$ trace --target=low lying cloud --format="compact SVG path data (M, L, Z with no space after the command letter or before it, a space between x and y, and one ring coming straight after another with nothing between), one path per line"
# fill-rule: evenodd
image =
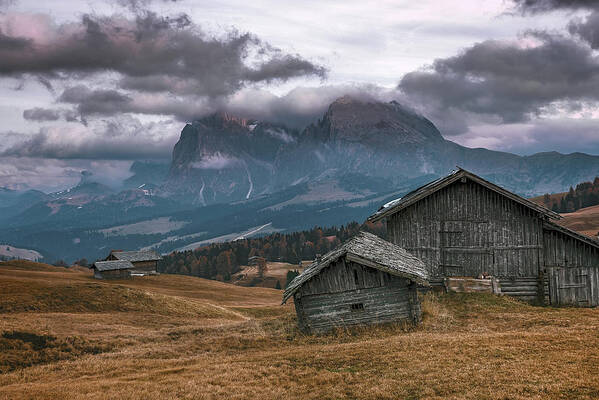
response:
M21 190L33 188L47 192L59 191L76 185L81 179L81 172L85 170L93 172L95 181L114 187L118 187L122 181L131 175L130 169L131 161L101 160L68 160L46 159L23 157L0 157L0 187L6 187Z
M253 118L283 124L293 128L302 128L309 124L317 121L327 110L330 104L338 98L347 95L364 100L376 101L405 100L405 96L396 89L389 89L374 85L336 85L313 87L298 87L281 96L277 96L265 90L247 89L241 91L230 97L229 101L222 106L230 112L248 118Z
M143 123L136 118L124 115L120 117L107 120L94 121L87 126L79 124L66 124L58 126L49 126L41 128L37 133L30 135L22 134L18 141L12 136L11 144L0 152L1 157L31 157L61 159L87 159L126 160L150 158L168 158L179 136L180 125L171 120Z
M61 114L60 110L53 109L49 109L36 107L32 109L28 109L23 112L23 118L27 120L40 122L47 121L55 121L61 118Z
M190 167L197 169L209 169L218 170L223 169L237 165L241 161L235 157L217 152L218 153L211 154L204 157L199 161L192 163Z

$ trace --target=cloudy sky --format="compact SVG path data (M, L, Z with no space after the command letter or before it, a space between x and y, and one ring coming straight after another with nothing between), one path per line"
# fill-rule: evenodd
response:
M450 2L440 0L402 1L292 1L110 0L0 0L0 187L58 190L77 183L81 170L91 170L100 180L115 185L127 176L132 159L168 159L184 123L220 109L246 116L283 122L298 128L316 119L335 98L348 93L388 101L394 99L415 108L433 121L446 138L471 147L486 147L525 155L550 150L599 154L599 8L590 0L486 0Z

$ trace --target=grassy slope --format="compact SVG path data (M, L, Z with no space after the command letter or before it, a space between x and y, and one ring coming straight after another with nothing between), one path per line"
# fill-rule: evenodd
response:
M570 213L562 214L563 218L559 223L564 226L578 232L592 237L596 237L599 230L599 205L597 205L577 210L576 212Z
M599 386L596 373L599 362L599 309L537 308L510 299L484 295L461 295L427 296L423 301L424 323L414 330L397 326L373 328L318 337L305 337L296 331L292 305L279 306L281 292L262 288L245 288L189 277L164 275L118 282L96 282L85 272L33 266L35 270L0 264L0 288L11 287L11 293L0 293L0 347L0 365L12 365L12 371L0 374L0 398L141 399L172 398L195 399L228 398L240 399L269 398L326 399L343 398L390 399L403 398L494 398L499 399L598 398ZM41 289L54 291L53 300L39 295ZM64 304L63 312L56 312L60 301ZM78 305L68 298L77 295Z

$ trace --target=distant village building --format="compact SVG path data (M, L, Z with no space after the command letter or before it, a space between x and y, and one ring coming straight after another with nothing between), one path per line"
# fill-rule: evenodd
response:
M554 305L599 306L599 242L556 224L554 220L561 219L560 215L546 208L514 194L463 169L459 169L449 175L429 183L384 206L368 220L375 221L386 219L388 236L390 241L406 249L424 262L432 285L441 285L445 277L490 275L499 278L502 293L527 300L548 301Z
M94 273L94 279L129 279L131 276L131 270L133 267L132 263L128 261L114 260L112 261L99 261L95 262L92 266Z
M421 311L417 293L417 285L427 285L427 273L423 262L403 249L370 233L360 232L358 235L313 263L290 283L283 295L283 304L293 295L299 328L305 332L316 333L325 332L336 327L406 321L416 323L420 321Z
M133 251L129 251L113 250L106 259L106 261L117 260L130 262L132 265L131 273L135 275L151 275L157 273L157 262L163 258L155 252L151 250Z
M253 256L248 258L248 266L253 266L257 267L258 275L259 277L263 277L267 270L267 262L265 258L263 257L257 256Z

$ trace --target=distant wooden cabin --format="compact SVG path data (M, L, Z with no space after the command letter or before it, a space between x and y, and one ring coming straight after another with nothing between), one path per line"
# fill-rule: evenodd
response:
M368 219L375 222L386 218L388 237L390 241L406 249L424 262L432 285L440 285L445 277L463 276L476 277L485 273L499 278L502 293L528 300L547 301L555 305L574 305L599 306L599 242L554 223L562 217L554 212L514 194L463 169L459 169L449 175L434 181L415 190L401 198L388 203Z
M263 277L267 270L267 260L263 257L257 256L253 256L248 258L248 266L253 266L257 267L258 275L261 277Z
M113 250L106 259L106 261L117 260L130 262L133 266L131 273L136 274L157 274L157 264L162 258L154 251L149 250L139 251L127 251Z
M337 327L405 321L416 323L421 319L421 312L417 294L417 285L427 285L427 273L423 262L403 249L369 233L361 232L358 235L313 263L290 283L283 295L283 304L293 295L299 328L303 331L313 333L325 332Z
M131 271L134 267L132 263L128 261L116 260L110 261L99 261L95 262L92 266L94 273L94 279L127 279L131 278Z

